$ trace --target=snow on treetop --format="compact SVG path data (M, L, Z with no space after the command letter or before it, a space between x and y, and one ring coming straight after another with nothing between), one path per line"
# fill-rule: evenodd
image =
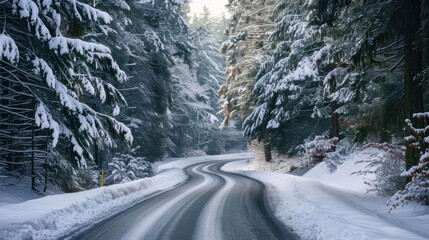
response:
M80 21L84 21L81 15L78 10L80 10L85 16L89 21L97 21L101 19L105 22L103 23L109 24L113 18L107 13L92 7L86 4L79 2L75 0L67 0L67 2L71 4L73 8L73 10L75 14Z
M35 124L42 129L50 129L53 131L52 136L53 137L52 146L54 147L57 145L59 137L60 131L59 125L52 117L45 105L41 102L40 101L35 112Z
M50 40L49 44L49 48L53 50L59 50L59 54L63 55L69 53L70 51L71 50L83 55L88 52L97 52L106 53L110 54L111 52L109 48L101 44L86 42L79 39L75 39L62 37L55 37Z
M36 22L38 18L39 10L38 6L33 1L29 0L14 0L13 3L13 14L19 13L20 18L30 18L32 23ZM19 7L19 11L18 9Z
M429 118L429 112L424 112L420 113L415 113L413 114L413 118Z
M13 39L4 33L0 34L0 57L1 59L5 58L7 60L11 63L17 63L19 59L19 51Z

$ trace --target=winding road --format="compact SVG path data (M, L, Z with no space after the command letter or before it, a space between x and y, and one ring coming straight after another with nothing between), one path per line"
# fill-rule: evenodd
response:
M156 194L146 199L130 208L107 219L72 237L71 239L103 239L146 240L157 239L186 240L196 239L200 240L229 239L247 239L297 239L297 237L286 228L277 222L268 210L263 197L264 184L240 175L224 172L219 169L228 161L223 162L206 162L189 166L185 170L190 176L189 180L176 188Z

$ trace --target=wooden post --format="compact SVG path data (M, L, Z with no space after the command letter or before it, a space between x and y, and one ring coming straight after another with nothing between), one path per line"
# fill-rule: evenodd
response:
M104 170L102 170L101 179L101 187L103 187L104 177Z

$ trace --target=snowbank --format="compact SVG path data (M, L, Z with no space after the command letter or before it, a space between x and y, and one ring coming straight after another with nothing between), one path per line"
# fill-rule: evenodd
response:
M156 192L171 188L187 180L188 177L183 170L177 169L169 169L153 177L141 179L136 181L99 188L81 192L50 196L28 201L18 204L11 204L0 207L0 239L55 239L67 235L75 230L90 226L90 225L131 206L131 205L140 201L145 197Z
M276 217L286 225L290 227L303 239L327 239L331 240L338 239L358 240L369 239L429 239L429 229L426 225L429 221L429 214L422 208L411 206L396 210L389 214L386 204L387 198L378 197L373 194L366 194L366 187L364 183L364 176L349 175L364 168L367 164L358 162L366 157L378 149L367 149L353 154L331 174L328 168L323 163L317 166L302 177L286 174L257 171L245 171L246 167L236 162L226 164L221 170L238 173L259 180L265 184L267 197Z
M335 171L331 173L329 168L325 162L322 162L311 169L304 175L305 178L309 178L340 187L362 193L367 193L368 187L364 182L375 178L374 174L368 174L364 176L355 174L353 174L354 172L363 171L368 164L367 160L371 159L372 156L376 155L381 151L376 148L366 148L361 151L357 151L349 155L346 161L337 167Z

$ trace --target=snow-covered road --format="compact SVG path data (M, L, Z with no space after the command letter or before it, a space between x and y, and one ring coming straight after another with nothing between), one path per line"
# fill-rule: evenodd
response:
M155 195L128 209L113 216L78 234L70 237L74 239L125 239L129 240L140 239L203 239L207 240L214 239L296 239L295 235L276 222L267 210L263 197L264 186L259 182L243 176L224 172L219 169L227 162L201 162L184 169L190 176L190 180L178 187Z

